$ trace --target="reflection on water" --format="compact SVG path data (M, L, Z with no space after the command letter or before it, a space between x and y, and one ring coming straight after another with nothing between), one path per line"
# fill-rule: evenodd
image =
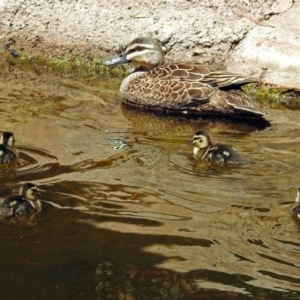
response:
M1 197L17 191L22 182L32 181L42 189L43 211L32 223L23 218L1 220L2 260L0 264L0 280L7 283L0 290L1 298L20 299L42 298L80 299L249 299L250 295L257 299L298 299L300 295L299 260L300 256L299 223L291 218L289 211L294 201L300 178L300 153L299 148L300 122L296 111L272 111L271 124L239 123L235 120L187 119L144 112L119 105L116 90L107 89L108 83L98 78L78 79L57 76L45 72L39 76L30 71L21 71L16 68L10 73L5 66L1 72L0 91L1 106L0 131L13 131L16 137L19 154L18 163L0 166ZM227 143L236 147L245 155L257 163L251 165L229 167L223 166L209 166L193 160L190 142L195 132L200 129L211 132L216 142ZM16 281L20 288L15 288Z

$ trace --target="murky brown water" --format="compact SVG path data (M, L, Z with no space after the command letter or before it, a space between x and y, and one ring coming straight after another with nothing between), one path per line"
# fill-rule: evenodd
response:
M118 104L116 88L119 80L104 81L98 78L78 79L55 75L48 72L20 71L17 67L9 68L4 64L1 71L0 86L0 131L10 130L15 133L20 158L17 164L0 166L1 198L16 191L23 182L32 181L42 189L43 211L30 222L25 217L1 221L0 298L16 299L247 299L252 296L256 299L300 299L300 238L299 225L291 217L289 212L300 184L300 120L298 111L272 110L271 126L264 129L235 123L164 117L122 107ZM205 129L211 132L215 140L237 146L247 157L255 160L256 164L239 167L210 167L194 162L189 141L198 129Z

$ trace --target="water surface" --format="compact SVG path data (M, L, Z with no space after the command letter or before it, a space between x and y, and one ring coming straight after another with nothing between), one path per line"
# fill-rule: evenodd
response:
M43 211L32 218L24 217L1 221L0 237L2 244L0 266L1 298L14 299L246 299L300 299L300 280L299 265L300 257L299 224L291 218L289 211L293 204L300 181L300 153L299 149L300 125L299 112L289 110L271 110L270 127L257 126L229 121L202 119L187 119L153 114L121 106L117 98L119 79L101 79L96 76L87 78L55 74L48 71L23 70L3 62L0 78L0 131L14 131L19 157L18 163L0 166L1 198L16 192L23 183L29 181L36 183L42 189ZM257 163L238 167L216 167L194 162L189 142L194 133L201 129L209 130L216 141L234 145L246 156Z

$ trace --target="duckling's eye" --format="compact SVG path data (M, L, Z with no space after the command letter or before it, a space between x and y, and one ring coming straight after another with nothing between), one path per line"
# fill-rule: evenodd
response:
M140 46L137 46L136 49L136 51L142 51L144 48Z

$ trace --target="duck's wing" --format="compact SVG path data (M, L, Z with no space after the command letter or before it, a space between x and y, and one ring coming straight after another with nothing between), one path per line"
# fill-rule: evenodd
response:
M241 91L238 90L222 91L205 83L197 82L190 82L182 80L166 80L160 77L154 78L148 72L135 80L121 96L123 102L145 107L154 107L173 109L187 110L202 113L212 113L233 115L264 116L269 114L258 107L254 101Z
M208 67L209 66L199 65L186 64L180 63L182 64L174 64L162 65L157 67L153 69L149 72L149 76L163 80L175 80L191 82L199 82L207 84L213 87L221 88L231 86L240 86L244 84L250 83L257 82L255 79L238 75L233 73L229 72Z
M269 116L270 114L266 111L260 108L253 99L252 99L240 90L231 90L229 91L218 91L212 96L210 100L212 105L218 106L220 107L224 107L224 109L232 107L234 109L241 112L255 114L261 116Z
M198 82L191 82L176 80L165 80L160 77L154 78L149 75L147 72L145 75L140 77L133 81L131 85L129 85L127 89L121 96L123 102L133 102L140 106L152 106L182 109L208 103L211 96L215 93L216 89L206 84Z

